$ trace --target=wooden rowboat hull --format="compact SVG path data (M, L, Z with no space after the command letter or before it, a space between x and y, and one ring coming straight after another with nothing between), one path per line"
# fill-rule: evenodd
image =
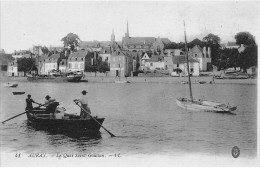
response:
M217 102L208 101L204 101L194 100L194 102L191 102L189 99L185 98L177 98L176 101L178 106L187 110L198 111L210 112L223 113L230 113L235 110L236 110L236 107L231 105L222 104Z
M56 133L70 134L77 135L93 135L100 134L100 130L99 132L101 126L92 119L82 120L77 118L67 119L51 119L48 114L46 116L42 116L39 118L36 113L35 115L33 112L29 112L28 114L27 112L28 125L32 126L38 130L45 130ZM102 125L104 118L96 118L97 121Z
M15 95L21 95L26 93L24 92L12 92L14 96Z

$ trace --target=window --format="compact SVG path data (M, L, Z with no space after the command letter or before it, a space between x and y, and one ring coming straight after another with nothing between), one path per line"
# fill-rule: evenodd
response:
M80 63L80 69L83 69L83 63Z
M197 57L197 54L195 54L195 57Z
M75 69L78 69L78 63L75 63Z
M153 63L150 63L150 66L153 66Z
M72 68L71 65L71 63L69 63L69 69Z
M55 64L54 63L53 68L55 68Z
M77 61L77 58L74 59Z
M113 64L114 69L115 68L115 64Z
M179 64L177 64L177 67L179 67Z
M80 59L83 61L83 58Z
M115 62L115 58L113 58L114 63Z

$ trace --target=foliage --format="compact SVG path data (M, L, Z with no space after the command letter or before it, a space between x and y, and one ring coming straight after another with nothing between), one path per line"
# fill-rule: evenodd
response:
M239 54L239 56L238 60L240 68L242 68L245 73L247 71L245 70L252 66L257 66L258 59L258 55L257 51L258 47L257 45L251 45L253 46L248 46L244 51Z
M211 33L209 34L203 38L203 41L208 43L209 44L219 45L220 41L220 39L218 35L215 35Z
M241 45L241 44L248 45L255 45L256 43L255 44L255 39L253 35L248 32L240 32L235 35L236 43L236 44Z
M106 73L104 72L110 71L110 69L108 63L106 62L101 61L101 62L97 67L97 71L101 73Z
M23 71L25 73L32 70L32 68L35 68L35 60L31 58L19 58L17 59L18 67L18 71Z
M76 47L78 47L80 39L78 35L73 33L68 33L68 34L60 40L63 41L64 47L69 53L76 50Z
M41 48L41 49L43 53L44 54L48 54L50 52L48 48L44 46L44 47Z

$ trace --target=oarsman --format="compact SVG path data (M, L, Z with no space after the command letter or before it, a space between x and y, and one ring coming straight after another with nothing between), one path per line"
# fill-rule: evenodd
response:
M88 106L88 99L86 93L89 93L85 90L84 90L80 93L82 93L82 95L80 99L76 99L77 102L78 100L81 104L81 107L85 109L87 112L87 113L82 109L81 108L80 119L87 119L91 118L90 116L91 112L90 108Z
M48 94L45 98L45 103L44 101L46 108L51 102L55 101L55 99L51 99L51 98Z
M40 103L35 102L31 97L31 96L29 93L27 96L28 98L26 100L26 106L25 110L28 110L29 111L33 109L33 107L32 103L35 103L40 105Z

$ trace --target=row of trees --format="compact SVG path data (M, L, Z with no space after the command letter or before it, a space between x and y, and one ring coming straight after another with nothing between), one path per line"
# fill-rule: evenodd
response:
M235 35L236 42L237 46L243 44L246 48L243 52L239 53L237 49L221 49L220 42L221 40L218 35L210 34L209 34L202 39L202 41L198 39L195 39L187 44L187 48L192 48L196 45L198 45L202 47L206 46L211 48L211 52L212 64L216 66L217 66L218 70L227 68L234 67L234 68L239 67L246 73L246 69L252 66L257 66L257 57L258 59L257 50L257 45L256 45L254 36L248 32L240 32ZM173 43L168 44L165 48L176 49L181 49L185 50L185 45L183 42L177 43L171 42Z

